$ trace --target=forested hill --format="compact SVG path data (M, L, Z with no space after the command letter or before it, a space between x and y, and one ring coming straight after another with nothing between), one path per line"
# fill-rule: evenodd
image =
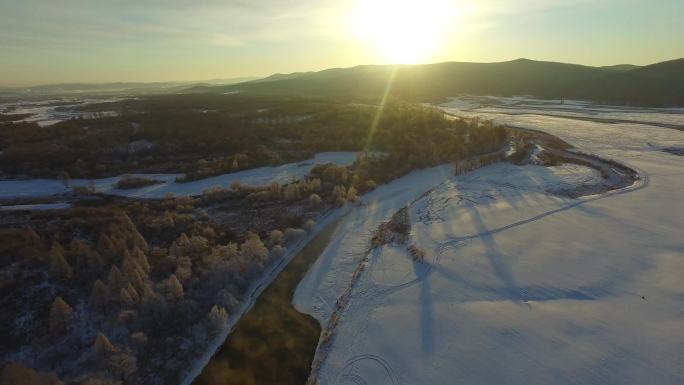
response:
M599 67L519 59L513 61L494 63L473 63L451 62L423 65L379 66L369 65L270 77L267 81L255 81L234 85L202 88L202 92L240 92L277 95L297 95L331 97L362 97L377 98L383 96L390 78L394 78L390 91L392 95L409 100L428 100L461 94L490 95L532 95L544 98L575 98L617 104L655 106L684 106L684 58L641 67L626 65Z

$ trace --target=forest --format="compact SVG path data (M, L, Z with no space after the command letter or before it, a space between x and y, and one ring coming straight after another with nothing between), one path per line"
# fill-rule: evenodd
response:
M223 329L248 298L250 288L316 227L316 219L338 206L355 203L361 194L416 169L447 163L476 165L503 152L509 140L509 130L484 121L452 119L429 107L393 101L381 107L377 105L317 100L219 97L187 96L163 96L120 103L121 117L70 121L47 127L25 124L4 126L0 141L4 150L1 164L6 175L60 176L49 173L60 164L62 177L90 177L154 169L184 171L189 179L301 157L314 152L336 150L360 151L355 163L347 167L332 164L316 165L305 179L289 183L252 187L239 183L207 189L200 196L142 200L111 197L84 190L73 201L73 207L61 210L4 212L0 232L0 272L4 313L0 323L0 360L6 363L2 376L9 383L135 384L176 383ZM154 144L141 152L116 151L140 140ZM120 188L145 185L156 181L126 176Z
M468 123L458 120L449 120L436 110L392 99L380 109L379 105L345 100L278 97L244 96L239 95L170 95L149 97L109 103L106 109L119 111L121 116L92 119L75 119L44 127L31 123L0 123L0 177L97 178L132 173L184 173L180 181L200 179L209 176L257 167L307 159L317 151L384 151L394 154L417 153L411 162L426 162L422 155L444 158L445 153L464 155L469 151L477 152L484 143L471 143L466 147L464 141L469 131ZM431 150L436 144L443 154L436 154ZM102 105L94 105L86 108L98 109Z

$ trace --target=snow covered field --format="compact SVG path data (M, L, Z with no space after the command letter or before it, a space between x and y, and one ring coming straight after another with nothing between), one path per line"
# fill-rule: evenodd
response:
M344 219L330 244L297 288L294 301L297 308L316 317L325 327L339 296L349 287L351 276L368 249L371 235L378 225L407 204L412 225L407 245L384 245L373 251L353 291L319 375L320 384L587 384L684 384L684 205L684 158L661 151L665 147L684 147L684 131L633 123L612 124L532 114L515 115L481 111L467 106L468 100L455 100L442 107L454 115L479 116L502 123L544 131L557 136L585 152L612 159L638 170L642 178L632 186L603 194L574 199L552 195L547 192L600 178L593 169L572 165L549 168L531 165L521 167L500 163L454 178L448 166L415 172L363 196L364 204L353 209ZM425 252L425 262L415 262L406 249L411 243ZM684 114L667 113L670 123L684 125Z
M108 98L92 99L88 98L84 99L78 98L62 98L37 101L24 101L9 103L0 103L0 113L15 114L32 114L29 116L15 121L35 122L41 126L46 126L76 117L87 118L113 116L117 116L118 112L112 111L90 112L81 112L73 111L74 107L82 106L87 104L113 102L124 100L121 98Z
M137 175L164 182L159 184L133 189L119 190L114 187L121 177L115 177L92 180L73 179L69 183L71 187L88 185L92 182L95 186L97 191L109 194L139 198L161 198L170 193L181 196L201 194L203 190L217 186L225 188L230 188L231 183L238 181L245 185L256 186L266 185L272 182L285 183L304 178L316 164L334 163L341 165L350 165L356 160L356 152L325 152L316 154L314 158L301 162L291 163L273 167L261 167L184 183L176 183L175 179L182 174L151 174ZM14 198L41 197L65 193L71 191L61 181L48 179L31 179L27 180L12 180L0 181L0 198Z
M659 124L677 126L684 129L683 115L684 109L680 108L645 108L598 105L583 101L568 100L562 101L533 99L525 97L464 96L457 98L452 98L449 102L442 105L448 112L455 112L462 116L474 114L478 115L487 114L529 114L548 115L588 119L615 120L627 122Z

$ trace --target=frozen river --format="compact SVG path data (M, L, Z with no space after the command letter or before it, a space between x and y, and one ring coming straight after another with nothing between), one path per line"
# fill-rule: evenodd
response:
M198 195L208 188L217 187L229 188L233 182L239 182L245 185L254 186L264 186L272 182L287 183L304 178L316 164L332 163L340 165L350 165L355 161L357 152L323 152L306 161L285 164L278 166L261 167L217 176L189 182L178 183L174 180L183 174L150 174L138 175L160 181L161 183L140 188L121 190L115 188L116 183L120 180L121 176L93 180L71 179L67 187L62 181L54 179L36 179L0 181L0 199L42 197L66 193L76 186L86 186L92 183L98 192L115 195L137 198L162 198L169 194L174 194L180 196Z

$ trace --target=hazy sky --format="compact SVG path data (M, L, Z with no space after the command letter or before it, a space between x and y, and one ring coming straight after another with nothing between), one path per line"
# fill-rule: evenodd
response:
M376 1L336 0L0 0L0 84L7 85L66 82L151 81L226 78L390 62L405 58L397 54L401 47L409 61L424 62L453 61L502 61L522 57L594 65L626 63L643 64L684 57L684 0L676 0L380 0ZM402 11L391 10L392 4L401 4Z

